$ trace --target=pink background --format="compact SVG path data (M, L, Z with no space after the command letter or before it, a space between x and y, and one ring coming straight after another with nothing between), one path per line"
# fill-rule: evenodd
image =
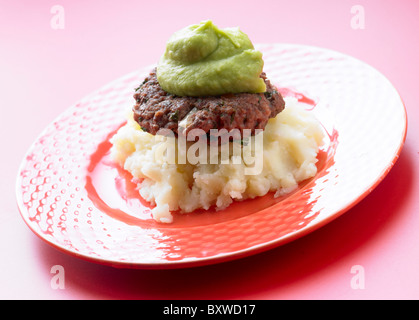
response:
M72 0L36 1L2 1L0 5L0 89L1 97L0 138L2 149L0 176L0 253L0 298L5 299L419 299L419 293L419 175L417 167L419 156L419 39L419 1L409 0L314 1L310 0L220 1L76 1ZM167 39L174 30L210 18L220 27L239 26L256 43L277 42L306 44L332 49L351 55L368 63L387 76L400 93L408 110L409 128L405 146L397 163L381 184L364 200L335 221L301 239L270 251L240 260L200 268L173 270L121 270L84 261L66 255L44 243L26 227L18 212L14 190L17 171L26 151L40 132L59 114L86 95L115 79L143 66L155 63L162 52ZM51 6L61 4L65 11L65 27L62 31L50 28ZM365 8L365 30L351 29L351 7L360 4ZM65 290L51 288L51 268L56 264L65 268ZM351 267L359 264L365 269L365 289L351 288Z

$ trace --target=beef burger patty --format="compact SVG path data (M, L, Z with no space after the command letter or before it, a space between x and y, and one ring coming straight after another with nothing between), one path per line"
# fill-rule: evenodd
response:
M153 69L136 90L134 96L136 103L133 108L134 119L141 127L145 131L155 135L161 128L170 129L177 135L180 121L187 117L186 133L193 129L199 128L206 133L211 129L225 129L229 131L233 129L239 129L241 133L243 129L264 129L269 119L274 117L284 109L285 103L280 93L270 82L264 72L260 76L266 83L266 93L249 93L227 94L216 96L193 97L185 96L175 96L163 90L157 81L156 69Z

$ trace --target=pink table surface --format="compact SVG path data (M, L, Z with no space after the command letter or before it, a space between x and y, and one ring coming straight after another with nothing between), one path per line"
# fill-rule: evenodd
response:
M419 1L410 0L313 1L309 0L221 1L75 1L65 0L43 1L2 1L0 5L0 72L1 112L0 227L0 298L5 299L419 299L419 170L419 75ZM80 260L60 252L41 241L23 222L17 208L15 194L15 181L19 165L25 153L36 137L54 118L81 98L111 81L143 66L155 63L162 52L167 39L174 30L209 18L221 27L238 26L249 35L254 43L278 42L311 45L332 49L351 55L373 66L385 75L399 91L407 107L409 126L405 146L397 163L381 184L364 200L335 221L300 239L278 248L240 260L204 267L174 270L123 270ZM65 289L56 289L51 284L51 267L61 265L65 271ZM64 29L51 28L51 7L61 5L64 10ZM365 29L353 29L350 24L355 14L350 8L361 4L365 14ZM360 266L364 272L364 288L353 287L354 273L350 272L354 266Z

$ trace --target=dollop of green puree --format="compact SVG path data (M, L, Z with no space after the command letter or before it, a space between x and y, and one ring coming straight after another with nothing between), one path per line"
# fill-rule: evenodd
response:
M157 67L157 78L163 90L178 96L205 96L244 92L253 93L266 92L266 85L260 77L264 63L262 57L262 53L256 50L246 34L236 28L219 29L209 20L196 25L192 25L174 33L167 42L165 53L161 58Z

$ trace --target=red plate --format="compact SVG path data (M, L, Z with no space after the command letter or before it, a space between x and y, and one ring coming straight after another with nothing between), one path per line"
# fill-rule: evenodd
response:
M274 198L272 194L257 199L234 203L224 211L201 211L184 215L174 214L174 224L160 224L151 219L150 206L139 197L128 173L109 162L109 139L125 121L125 110L133 104L133 90L150 71L151 66L135 72L115 81L87 97L69 109L45 129L30 148L19 170L17 181L17 200L22 217L32 231L52 246L83 259L119 267L140 268L174 268L209 264L240 258L281 245L315 230L339 216L370 193L390 170L400 154L406 135L407 120L405 108L397 92L388 80L373 68L351 57L332 51L308 46L277 44L257 45L264 55L265 70L270 80L278 86L284 95L296 95L319 119L327 132L325 145L319 154L318 173L315 177L301 184L298 190L282 198Z

